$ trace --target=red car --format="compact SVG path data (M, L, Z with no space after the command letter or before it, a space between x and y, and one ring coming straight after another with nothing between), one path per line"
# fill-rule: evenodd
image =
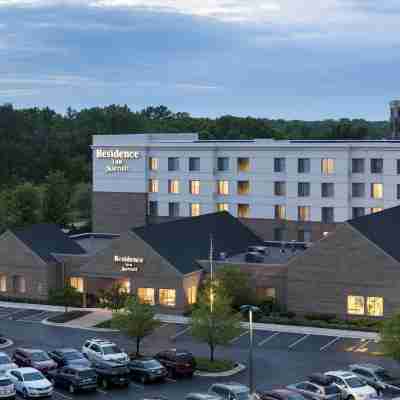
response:
M14 352L12 358L15 363L20 367L32 367L36 369L45 374L49 371L57 368L57 363L49 357L49 356L45 351L37 349L17 348Z
M196 367L196 363L193 354L189 352L184 350L179 350L173 349L160 352L154 357L167 369L169 377L185 376L192 377L195 371Z

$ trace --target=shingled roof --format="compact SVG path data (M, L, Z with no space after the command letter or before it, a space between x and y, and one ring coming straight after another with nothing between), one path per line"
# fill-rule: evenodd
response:
M85 250L77 243L67 235L55 224L36 224L23 229L18 229L12 230L13 234L34 252L45 261L48 262L56 261L52 254L66 254L79 255L86 254Z
M132 231L151 246L157 252L168 261L183 274L188 274L201 268L195 260L205 259L209 259L210 243L210 237L212 234L213 240L213 246L215 255L225 252L228 256L240 253L246 250L249 245L262 245L263 241L248 228L237 219L227 212L219 212L217 213L206 214L196 217L191 217L169 222L145 226L138 228L132 229Z
M372 242L374 243L384 251L395 259L400 262L400 248L398 235L400 230L400 206L386 209L382 211L357 218L348 221L349 224Z

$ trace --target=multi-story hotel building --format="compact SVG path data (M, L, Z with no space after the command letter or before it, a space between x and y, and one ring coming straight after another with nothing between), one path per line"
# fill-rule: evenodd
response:
M153 134L97 135L93 136L93 228L95 232L120 233L143 224L225 210L240 219L266 240L286 240L313 241L334 229L337 224L356 217L383 210L400 204L400 141L392 140L370 141L275 140L263 139L232 141L215 141L199 140L197 133L182 134Z

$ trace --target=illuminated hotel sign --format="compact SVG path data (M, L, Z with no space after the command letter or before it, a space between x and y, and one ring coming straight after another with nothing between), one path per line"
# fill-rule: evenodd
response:
M144 263L144 259L139 257L123 256L114 255L114 263L119 264L121 264L121 272L138 272L138 264L142 264Z
M96 159L105 159L111 161L111 165L106 165L105 171L108 175L108 173L125 173L129 171L128 160L139 159L141 158L141 153L137 151L120 150L118 149L112 150L96 149Z

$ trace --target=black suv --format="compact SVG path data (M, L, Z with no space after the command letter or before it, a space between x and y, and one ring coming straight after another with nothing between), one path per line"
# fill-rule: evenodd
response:
M62 349L57 349L48 353L49 356L57 363L58 367L61 367L73 364L77 364L89 367L91 366L91 362L79 351L75 349L71 348L64 348Z
M130 372L127 366L117 362L109 361L98 361L93 364L93 368L96 372L98 376L98 380L102 387L106 389L110 386L128 386L130 382Z
M144 384L150 382L164 380L168 373L166 368L157 360L153 358L149 357L142 357L140 358L133 359L128 363L128 367L130 370L132 378L138 380Z
M171 350L162 351L154 357L167 369L169 377L185 376L192 377L194 373L196 368L196 364L195 359L192 353L182 350L171 349Z
M54 385L60 386L66 388L70 393L74 393L78 391L85 391L96 390L97 386L97 375L95 371L91 368L84 366L78 365L73 365L65 366L60 369L51 371L48 373L49 379Z

